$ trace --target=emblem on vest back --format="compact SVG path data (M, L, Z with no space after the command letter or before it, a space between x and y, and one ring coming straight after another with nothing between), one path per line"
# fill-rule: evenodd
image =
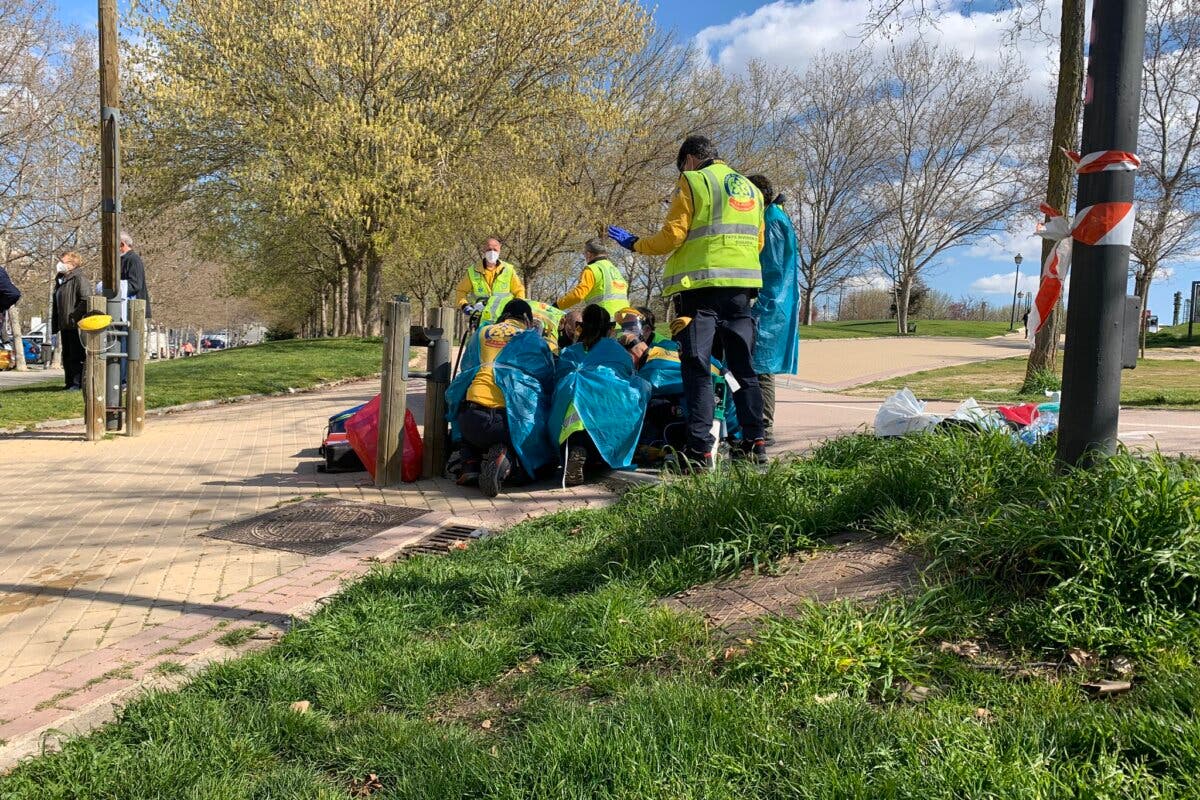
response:
M756 206L756 199L753 184L739 173L729 173L724 180L724 188L729 200L729 205L738 211L745 212L753 210Z

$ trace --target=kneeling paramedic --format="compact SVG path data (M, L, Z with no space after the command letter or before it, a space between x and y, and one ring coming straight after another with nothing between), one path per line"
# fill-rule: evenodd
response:
M484 326L478 333L478 366L473 376L463 375L470 380L455 419L462 442L462 471L459 484L477 482L485 496L495 497L506 480L525 480L546 461L546 454L537 452L536 443L545 438L545 417L548 410L549 385L553 378L553 357L535 325L530 305L525 300L510 300L497 323Z
M644 255L669 255L664 274L664 296L672 297L677 317L671 329L680 346L684 388L688 409L688 431L684 467L699 470L710 464L716 444L712 431L715 407L709 367L715 338L723 347L723 357L738 386L734 398L744 437L735 455L761 463L766 461L761 392L752 359L754 336L751 302L762 284L759 254L764 242L764 200L758 188L719 159L716 147L704 136L688 136L676 157L680 178L662 231L642 240L620 227L609 227L609 235L623 247Z

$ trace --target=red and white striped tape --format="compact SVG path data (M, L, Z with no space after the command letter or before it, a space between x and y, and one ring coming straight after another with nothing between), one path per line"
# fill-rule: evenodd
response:
M1037 235L1056 243L1043 263L1038 291L1032 304L1026 326L1027 337L1032 344L1038 331L1042 328L1061 296L1070 265L1072 239L1070 222L1056 210L1044 203L1040 208L1048 217L1047 221L1039 225L1036 231Z
M1031 308L1027 326L1027 336L1032 343L1060 298L1069 272L1073 240L1092 246L1111 245L1131 245L1136 211L1132 202L1104 202L1082 208L1070 222L1057 210L1043 203L1040 207L1049 219L1036 230L1037 235L1056 243L1043 264L1039 289ZM1089 174L1107 171L1134 171L1140 166L1140 160L1136 154L1114 150L1100 151L1082 156L1075 152L1064 149L1064 154L1075 163L1077 174Z
M1082 156L1078 153L1063 148L1063 153L1076 164L1076 174L1090 174L1107 171L1132 171L1138 169L1140 165L1140 158L1135 154L1122 151L1112 150L1099 151Z

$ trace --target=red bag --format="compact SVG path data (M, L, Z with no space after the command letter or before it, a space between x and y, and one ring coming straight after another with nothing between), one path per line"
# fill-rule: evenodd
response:
M376 395L373 399L345 422L345 429L351 446L373 479L375 474L380 406L380 396ZM406 408L403 439L401 479L405 482L412 482L420 479L423 455L423 443L412 411Z
M996 409L1006 420L1020 427L1024 427L1033 423L1038 417L1037 404L1031 403L1017 406L1000 406Z

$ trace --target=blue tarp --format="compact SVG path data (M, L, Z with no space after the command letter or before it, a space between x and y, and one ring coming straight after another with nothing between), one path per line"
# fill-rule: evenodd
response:
M754 369L759 374L796 374L798 367L799 268L794 226L780 205L772 204L765 211L766 234L764 247L760 255L763 284L751 313L757 323L757 332L753 356Z
M530 474L557 459L557 448L552 443L546 426L555 373L554 358L544 339L534 330L527 330L513 336L493 362L495 381L504 396L510 435L516 456L524 470ZM452 439L459 440L456 422L459 408L480 366L478 334L468 345L462 361L461 370L446 390L447 416L452 428Z
M636 374L629 353L613 339L605 338L585 352L582 344L575 344L563 350L558 365L558 373L550 413L550 429L556 440L561 442L560 431L569 426L568 416L572 406L605 462L612 468L631 467L651 391L650 384Z

